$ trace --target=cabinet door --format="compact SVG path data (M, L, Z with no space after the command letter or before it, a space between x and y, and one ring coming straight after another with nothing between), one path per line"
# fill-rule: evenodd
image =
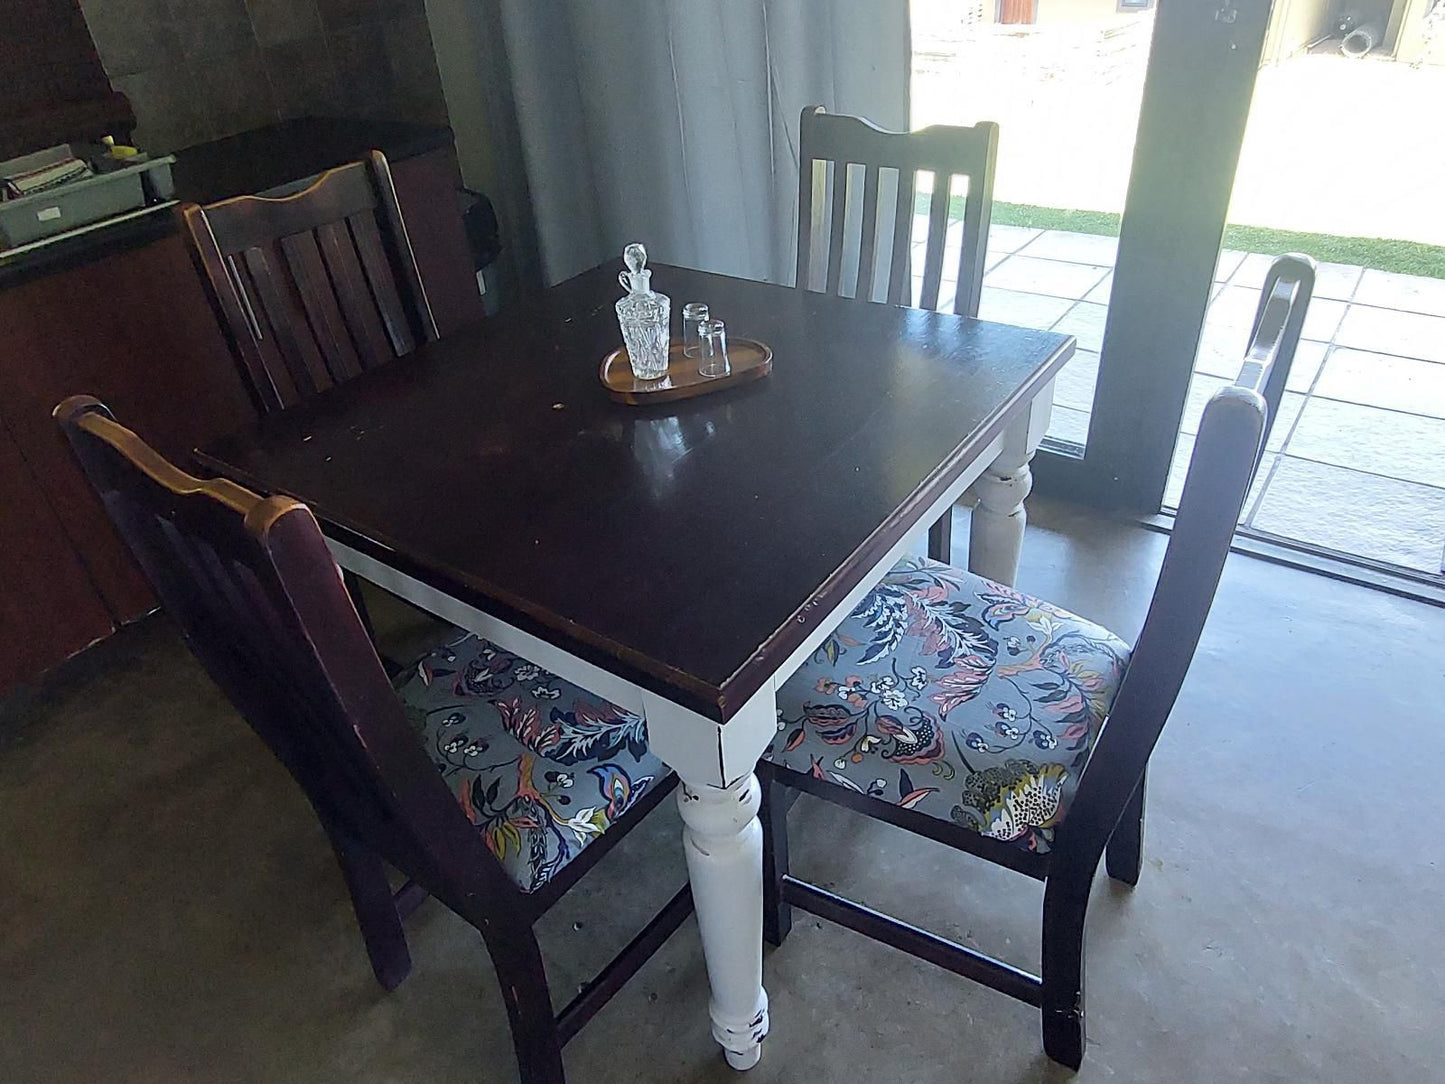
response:
M37 676L113 630L110 615L10 435L0 427L0 543L4 572L0 593L0 692Z
M179 465L186 465L191 450L243 425L255 416L182 237L175 235L113 254L0 292L0 413L117 622L130 621L156 606L148 587L72 457L71 451L50 414L69 394L93 394L113 410L119 420Z

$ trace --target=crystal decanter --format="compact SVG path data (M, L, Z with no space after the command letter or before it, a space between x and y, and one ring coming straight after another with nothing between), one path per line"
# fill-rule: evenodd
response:
M645 269L647 254L643 245L634 243L626 246L623 256L627 269L619 273L619 282L629 293L616 302L616 309L633 375L640 380L655 380L667 375L670 334L670 299L665 295L652 291L650 283L651 272Z

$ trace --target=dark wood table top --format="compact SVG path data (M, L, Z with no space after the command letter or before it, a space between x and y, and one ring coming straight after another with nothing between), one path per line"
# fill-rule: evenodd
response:
M732 334L762 339L775 350L774 373L757 383L686 401L643 409L611 401L598 380L599 361L620 339L614 311L617 266L591 270L488 322L449 337L256 424L200 453L201 462L257 490L290 494L309 504L333 537L424 582L713 719L727 720L859 581L1070 358L1074 340L1065 336L923 311L857 302L678 268L656 266L654 285L672 297L675 329L683 302L706 301Z

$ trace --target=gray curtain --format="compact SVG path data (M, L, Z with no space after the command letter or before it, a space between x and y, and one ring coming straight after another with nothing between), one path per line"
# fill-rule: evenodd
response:
M512 158L524 172L542 278L554 283L616 255L628 241L643 241L654 259L751 278L791 282L794 261L799 113L806 104L865 116L886 128L907 128L911 46L906 0L501 0L496 25L503 35L513 125L501 136L515 140Z

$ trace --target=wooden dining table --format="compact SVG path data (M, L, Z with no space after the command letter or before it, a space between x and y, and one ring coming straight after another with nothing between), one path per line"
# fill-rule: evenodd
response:
M730 331L770 345L774 369L765 379L694 398L651 406L616 403L599 382L599 363L619 342L616 265L587 272L198 451L204 465L256 490L293 495L314 509L340 565L439 617L497 643L646 719L652 750L679 775L685 852L709 980L712 1032L735 1068L756 1064L769 1022L762 976L762 854L756 762L777 733L776 690L934 522L970 488L977 498L970 525L968 567L996 581L1013 582L1024 532L1031 457L1047 429L1054 377L1074 352L1068 336L909 308L875 304L663 265L654 268L654 287L672 296L675 323L684 301L705 301Z

